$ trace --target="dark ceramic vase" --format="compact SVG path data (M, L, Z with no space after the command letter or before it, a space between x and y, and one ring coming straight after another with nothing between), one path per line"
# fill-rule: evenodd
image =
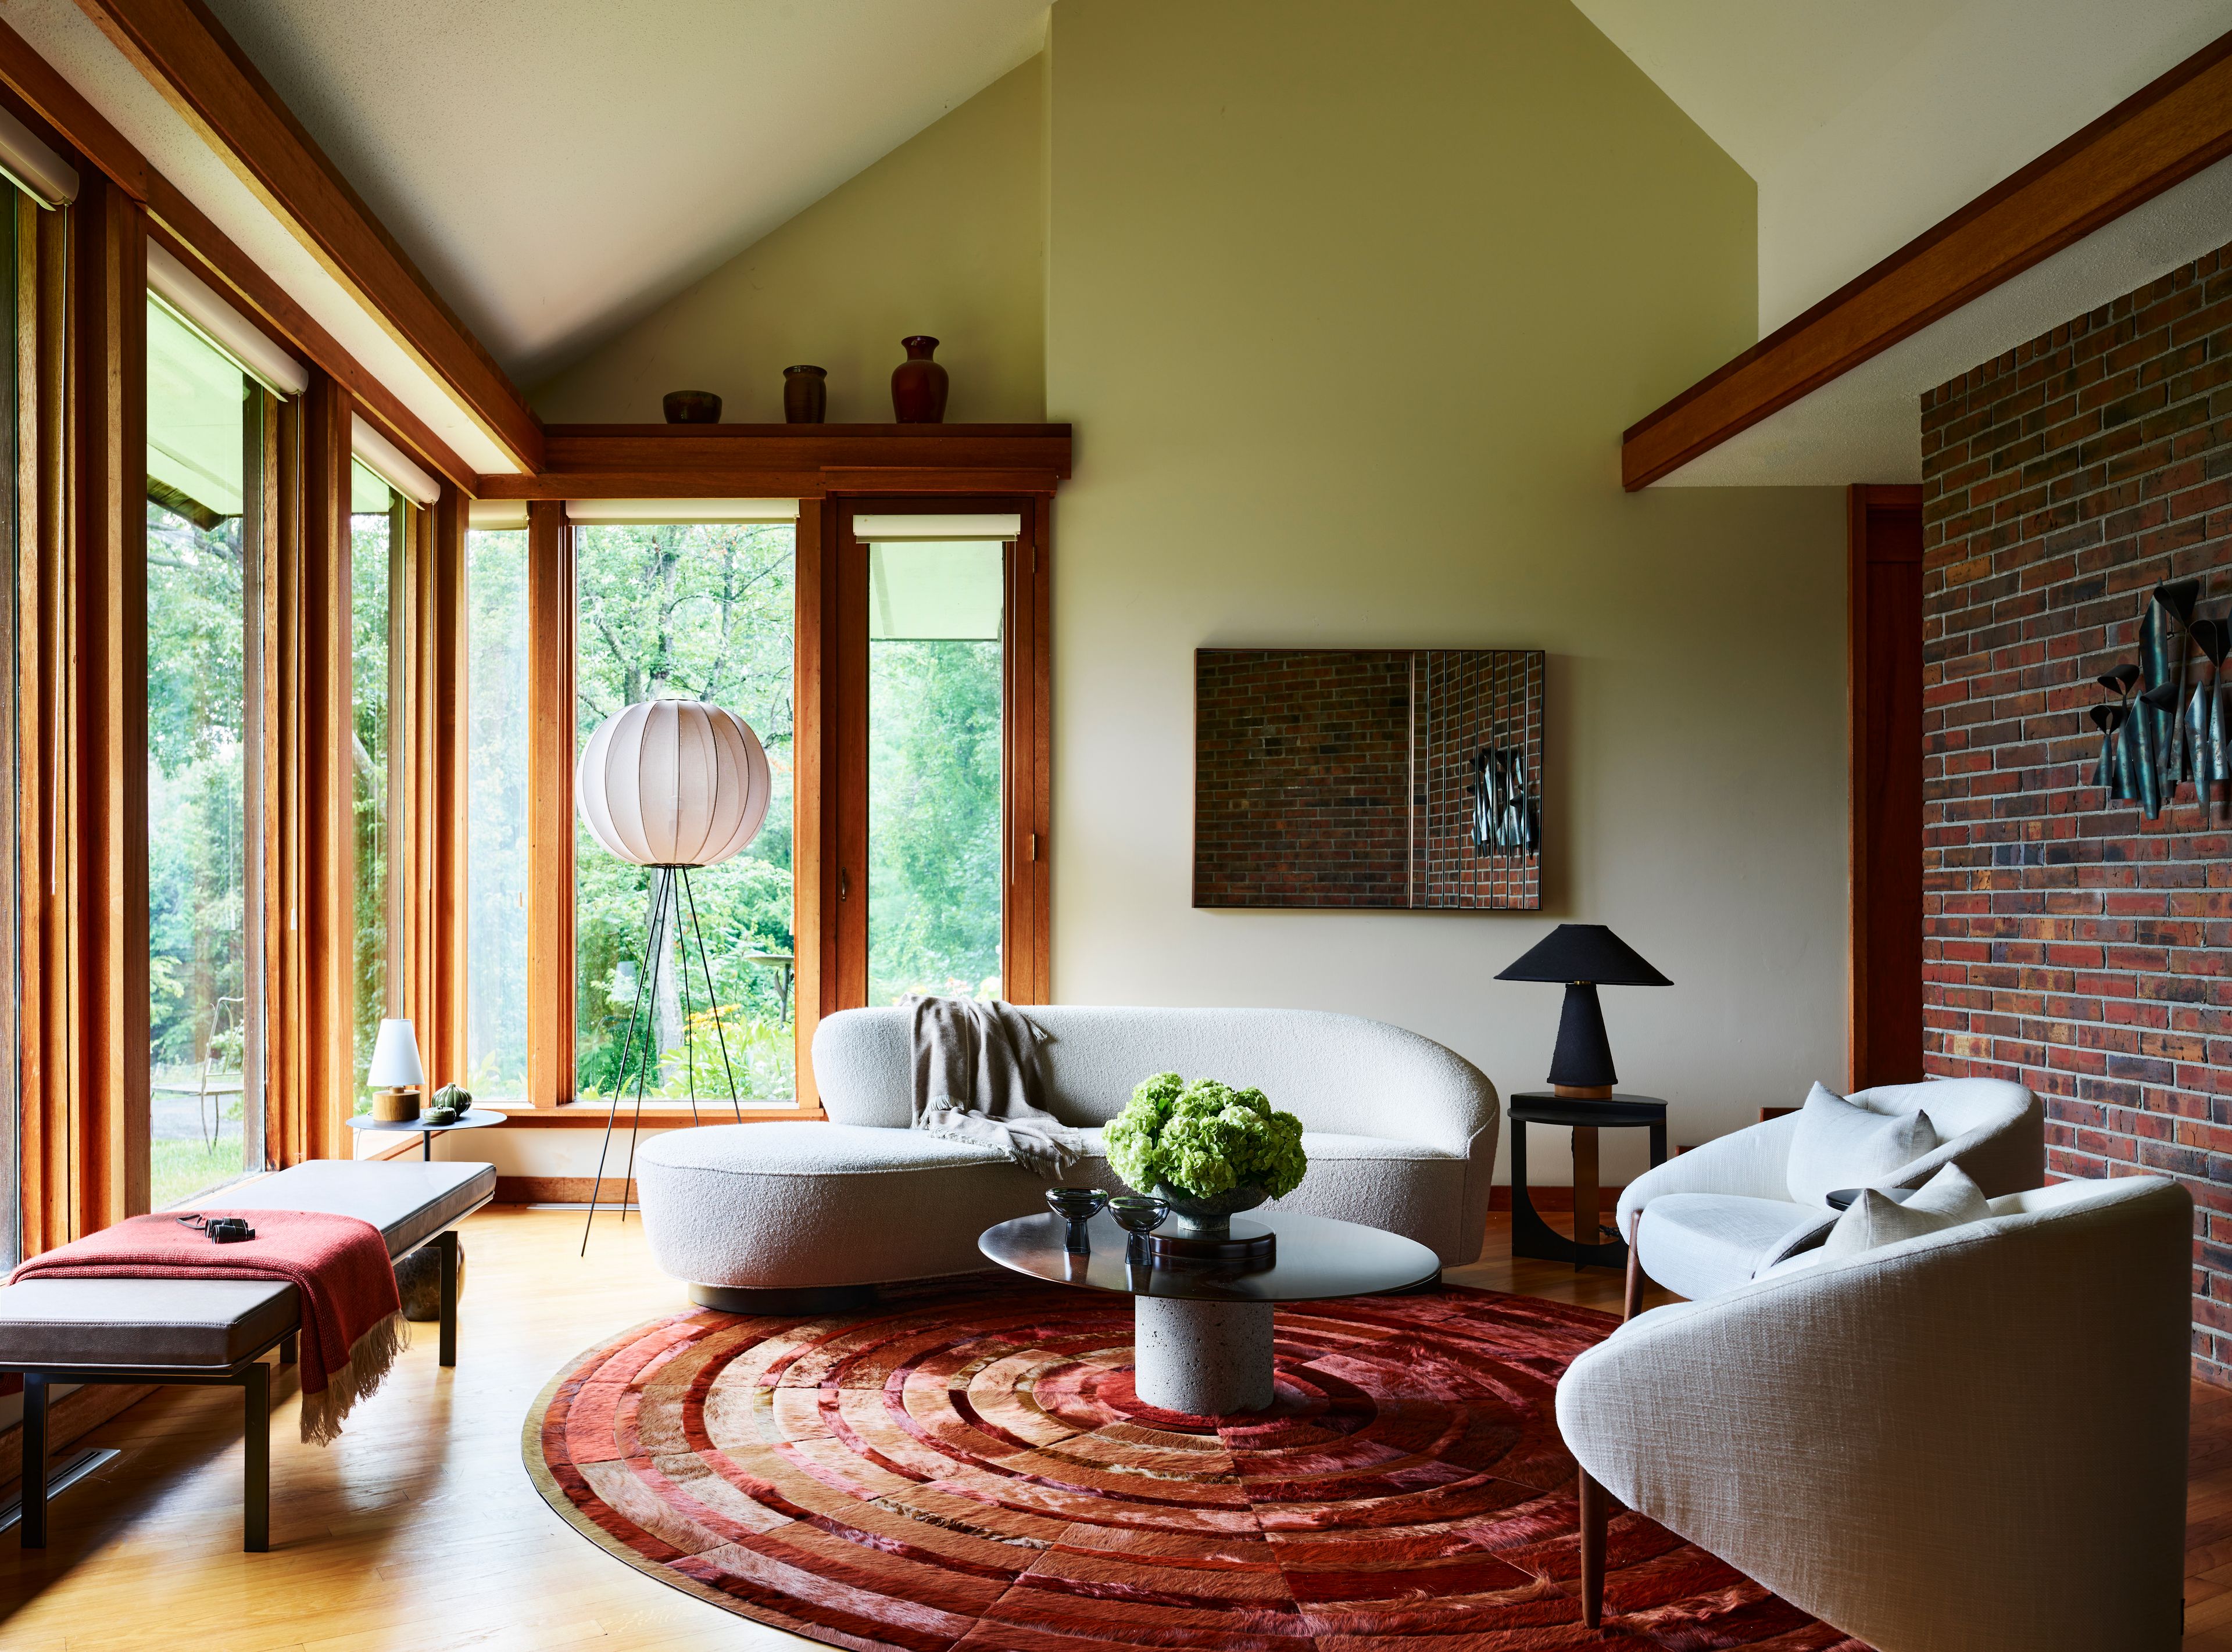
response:
M663 398L663 409L666 421L671 424L716 424L719 422L723 402L719 395L700 391L684 391L669 393Z
M1184 1237L1223 1239L1230 1236L1230 1216L1261 1204L1268 1197L1268 1189L1258 1184L1241 1184L1216 1195L1197 1196L1165 1182L1157 1189L1157 1195L1168 1203L1172 1231Z
M801 365L784 368L783 404L786 423L816 424L824 422L827 396L826 369L817 366Z
M940 423L943 419L950 385L946 368L931 359L939 340L918 334L901 340L908 358L892 372L892 386L895 419L900 423Z

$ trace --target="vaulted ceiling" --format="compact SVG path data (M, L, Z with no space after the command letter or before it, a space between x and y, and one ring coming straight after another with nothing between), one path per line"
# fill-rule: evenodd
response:
M429 279L517 383L529 386L698 278L1039 51L1050 0L391 0L354 5L327 0L208 0L212 10Z

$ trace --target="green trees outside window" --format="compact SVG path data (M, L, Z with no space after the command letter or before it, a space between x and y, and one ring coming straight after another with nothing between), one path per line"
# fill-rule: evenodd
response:
M1001 994L1003 546L997 542L905 542L871 545L869 611L869 1003L888 1005L912 993L989 999Z
M751 845L729 863L691 873L697 927L702 931L738 1094L758 1105L793 1104L795 1097L791 961L793 955L793 683L795 621L794 528L788 523L577 527L576 753L601 720L629 704L661 696L705 699L738 713L754 728L768 754L774 790L765 825ZM647 1053L622 1054L640 973L652 873L611 856L576 824L577 1092L587 1098L632 1092L639 1075L652 1094L727 1097L728 1085L692 939L686 988L674 939L659 971Z
M406 681L397 599L402 590L409 505L381 478L359 461L352 466L351 536L351 774L355 867L354 911L354 1111L367 1112L372 1105L366 1079L381 1019L399 1014L403 931L401 866L406 774L399 725Z
M243 515L247 491L260 483L250 471L249 400L255 389L237 366L158 303L149 304L146 508L152 1205L159 1209L262 1168L260 1033L251 1014L247 793L253 769L244 654L259 594Z
M466 1086L480 1099L524 1099L527 1095L527 897L529 884L529 754L530 736L528 534L522 529L470 531L467 539L468 736L467 740L468 882Z

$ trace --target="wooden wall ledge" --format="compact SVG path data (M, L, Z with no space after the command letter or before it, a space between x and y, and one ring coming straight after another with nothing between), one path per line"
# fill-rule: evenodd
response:
M627 424L548 426L544 433L544 470L537 475L486 475L478 479L477 496L493 500L685 497L821 497L831 493L1049 493L1071 473L1072 433L1068 424L737 424L704 425Z
M1622 483L1631 491L1645 487L2232 152L2232 33L2228 33L1631 427L1622 437Z

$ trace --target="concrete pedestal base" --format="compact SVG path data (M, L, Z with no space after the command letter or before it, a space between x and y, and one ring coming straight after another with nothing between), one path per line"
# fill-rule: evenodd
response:
M1135 1299L1135 1389L1143 1402L1163 1409L1197 1416L1214 1416L1263 1409L1274 1398L1273 1309L1269 1303L1227 1303L1138 1296Z

